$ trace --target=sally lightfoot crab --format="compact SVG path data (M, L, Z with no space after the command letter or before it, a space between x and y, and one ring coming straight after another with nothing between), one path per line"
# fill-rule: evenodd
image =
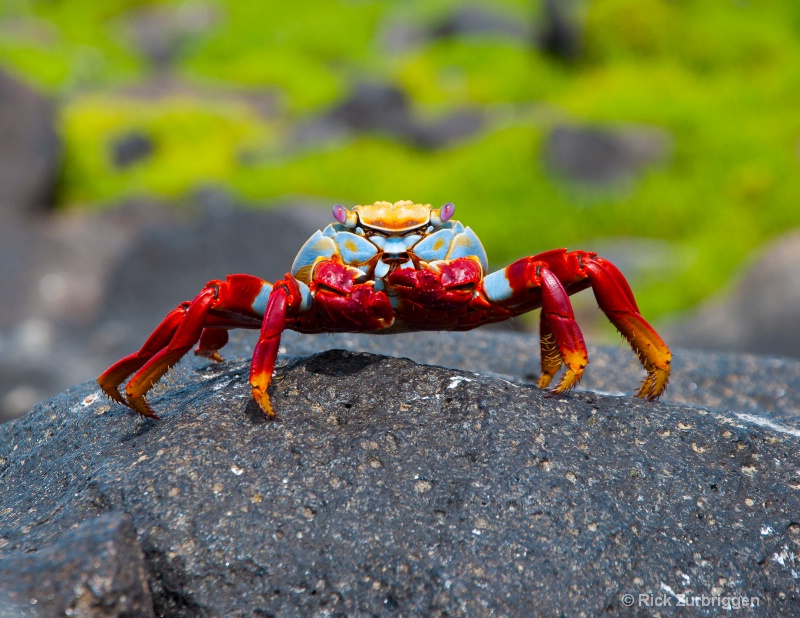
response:
M228 275L225 280L211 280L192 301L183 302L165 317L138 352L120 359L99 376L98 382L106 395L146 417L158 418L144 396L167 371L196 345L195 354L220 362L219 350L227 343L229 328L261 329L249 373L253 396L269 419L276 417L268 395L282 332L288 328L302 333L363 332L382 334L416 331L468 330L540 308L541 376L537 386L546 388L563 365L566 370L552 392L563 393L578 383L588 362L587 350L568 297L591 286L601 309L628 342L647 372L636 397L654 400L664 392L669 378L671 353L658 334L641 316L627 281L613 264L591 252L556 249L520 259L501 270L488 274L488 260L480 241L471 229L452 219L455 208L451 202L438 209L409 201L381 202L347 209L338 204L332 208L336 222L312 235L297 254L290 273L274 284L247 274ZM118 388L132 374L123 395Z

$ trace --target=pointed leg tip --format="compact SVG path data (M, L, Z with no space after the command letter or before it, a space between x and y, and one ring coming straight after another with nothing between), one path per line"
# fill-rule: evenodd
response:
M137 398L129 397L126 405L131 408L143 417L155 420L159 420L160 418L155 412L147 401L144 396L138 396Z
M110 399L124 405L128 405L125 399L118 389L119 384L110 383L106 380L104 380L104 375L97 378L97 382L101 389Z
M212 352L198 349L194 351L195 356L201 357L217 363L224 362L225 359L216 351L210 351Z
M268 420L276 422L283 422L278 417L272 406L268 393L255 385L253 388L253 396L256 402Z
M670 374L668 364L666 369L654 369L648 370L648 374L645 378L636 394L636 398L644 399L650 401L655 401L663 395L667 388Z

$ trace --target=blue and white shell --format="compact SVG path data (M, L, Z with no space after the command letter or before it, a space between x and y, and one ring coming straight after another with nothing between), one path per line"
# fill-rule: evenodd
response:
M338 256L343 263L358 269L364 273L363 279L375 281L376 289L382 289L386 286L383 280L390 270L390 263L408 258L399 268L415 268L415 262L410 256L415 256L421 265L442 260L448 261L463 257L472 257L480 263L484 273L488 272L488 258L480 240L470 227L466 227L458 221L449 221L436 226L431 225L417 233L401 235L376 232L366 235L362 227L350 228L338 223L329 225L323 231L318 231L307 240L295 258L291 271L292 275L300 281L310 283L311 269L318 260Z

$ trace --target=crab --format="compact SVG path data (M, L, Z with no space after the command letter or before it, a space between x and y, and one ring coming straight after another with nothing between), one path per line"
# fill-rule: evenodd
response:
M307 333L356 332L384 334L414 331L462 331L509 319L540 307L541 374L537 386L546 389L562 367L566 369L551 394L561 394L578 384L589 361L586 346L568 297L591 286L601 310L632 347L647 374L635 396L653 401L665 392L670 373L671 351L641 315L628 282L614 264L592 252L555 249L520 259L501 270L489 273L488 258L480 241L472 229L453 219L455 208L450 202L435 210L430 204L381 201L348 209L338 204L333 207L334 223L313 234L300 249L289 273L275 284L245 273L208 282L193 300L181 303L165 317L138 351L117 361L98 377L98 384L109 397L148 418L159 418L146 399L147 392L176 363L195 346L194 354L221 362L219 351L227 342L230 328L261 329L253 354L249 379L254 399L269 419L277 418L268 393L284 329ZM119 387L131 374L123 395Z

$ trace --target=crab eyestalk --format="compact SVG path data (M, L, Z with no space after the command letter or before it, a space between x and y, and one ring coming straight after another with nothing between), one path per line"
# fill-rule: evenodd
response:
M332 212L335 219L341 224L349 228L355 228L358 221L358 215L354 212L347 209L340 204L337 204L333 206Z
M452 218L455 212L455 207L452 202L448 202L439 209L431 211L431 215L430 220L431 224L438 227Z

